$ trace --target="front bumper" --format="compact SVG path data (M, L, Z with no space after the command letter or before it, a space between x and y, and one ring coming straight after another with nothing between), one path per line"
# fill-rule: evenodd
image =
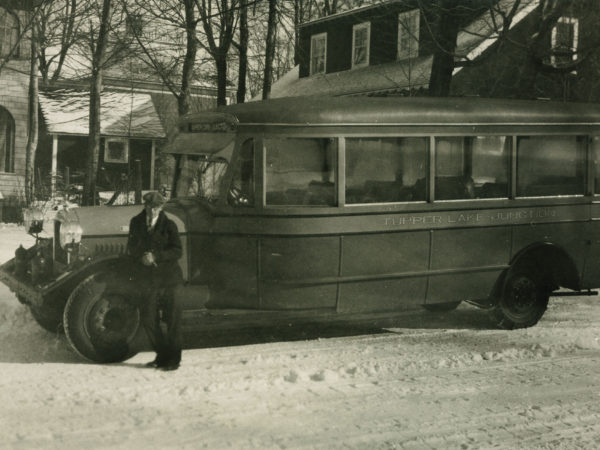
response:
M17 295L22 303L38 307L42 305L44 297L49 291L48 287L42 286L34 286L27 277L20 277L15 274L15 260L11 259L0 267L0 282L4 283L13 292Z

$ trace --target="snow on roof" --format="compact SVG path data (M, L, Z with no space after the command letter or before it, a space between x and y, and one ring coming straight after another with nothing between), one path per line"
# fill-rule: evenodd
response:
M322 95L342 96L372 94L410 90L428 87L433 57L429 55L411 59L325 74L320 74L299 78L299 68L295 67L274 83L271 90L270 98ZM497 24L502 24L501 14L508 14L515 0L501 0L496 7L493 21L489 10L458 33L456 54L465 55L470 59L476 59L498 39ZM520 6L511 23L511 29L530 13L539 5L539 0L524 0ZM460 71L463 67L456 67L454 74Z
M308 77L298 78L298 68L293 69L295 75L289 72L272 85L271 98L315 95L331 95L335 96L348 95L357 95L371 93L379 93L427 87L431 68L432 56L428 56L408 60L364 67L351 70L324 74L318 74Z
M101 135L140 138L165 138L166 134L149 94L128 92L106 92L101 93ZM50 134L89 135L89 92L63 89L54 91L48 91L39 93L40 106Z

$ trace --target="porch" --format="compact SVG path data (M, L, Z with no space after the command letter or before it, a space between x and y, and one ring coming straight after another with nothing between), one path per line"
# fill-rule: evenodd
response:
M98 196L104 200L113 193L131 191L138 183L143 191L155 189L155 163L158 144L166 138L165 131L149 94L132 92L103 92L101 96L101 138L97 177ZM89 92L62 89L40 93L40 106L44 120L40 127L40 137L36 154L36 178L41 181L41 189L47 190L46 194L51 197L61 194L75 193L81 190L87 169L87 155L89 128Z

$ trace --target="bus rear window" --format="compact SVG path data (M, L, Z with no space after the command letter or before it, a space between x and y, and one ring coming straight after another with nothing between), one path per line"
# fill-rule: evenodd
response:
M420 137L416 138L346 138L346 204L354 204L426 201L426 179L428 163L428 138Z
M517 138L517 196L544 196L567 195L583 195L585 178L584 174L585 160L585 137L581 136L522 136Z
M335 206L337 204L335 183L337 143L336 139L326 138L266 138L265 142L266 156L266 172L265 176L266 194L266 205L272 205Z

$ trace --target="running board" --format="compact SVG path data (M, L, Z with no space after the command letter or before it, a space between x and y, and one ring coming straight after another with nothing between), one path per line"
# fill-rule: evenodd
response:
M550 295L553 296L593 296L598 295L598 291L595 291L587 290L585 291L567 291L563 292L557 291L551 293Z

